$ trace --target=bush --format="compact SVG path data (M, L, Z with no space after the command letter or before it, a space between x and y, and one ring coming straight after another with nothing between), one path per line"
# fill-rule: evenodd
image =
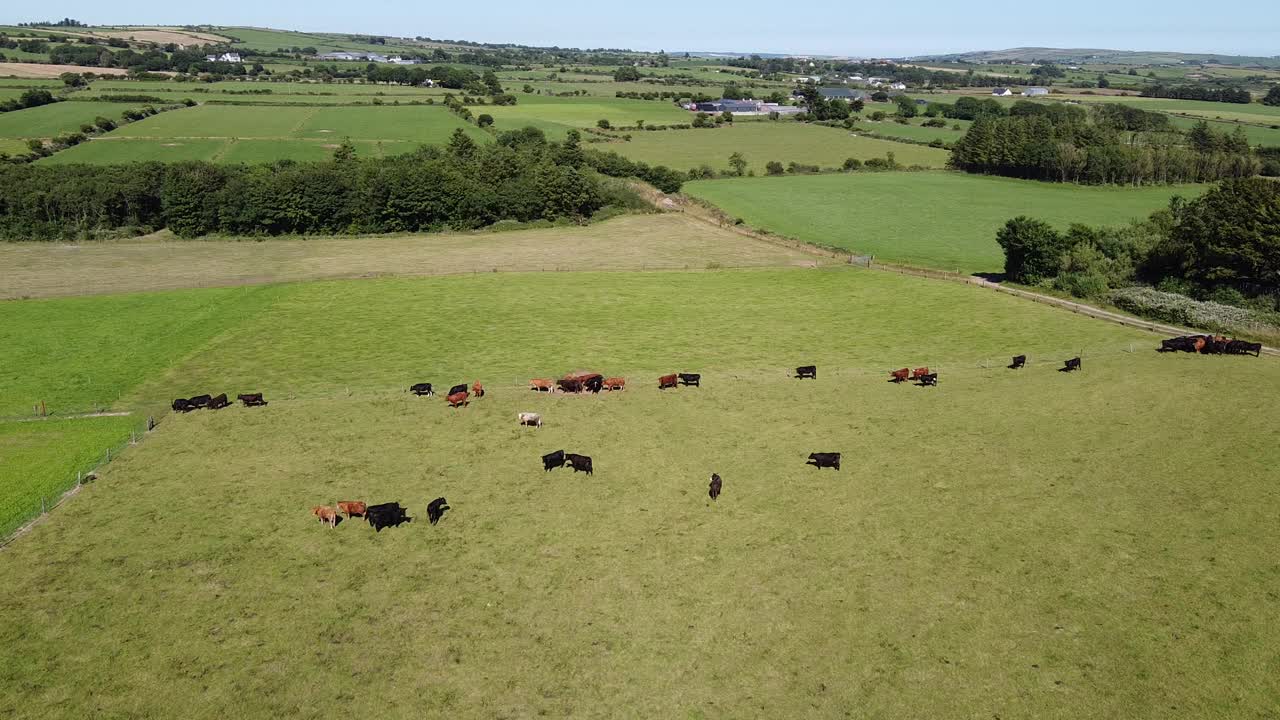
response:
M847 172L851 172L861 170L863 165L861 160L854 158L846 158L842 166L842 169Z
M781 175L785 174L785 169L781 162L775 161L769 161L766 165L766 174L773 176Z
M612 128L610 121L602 118L597 121L597 126L598 128L607 130Z
M939 117L932 117L921 124L925 127L945 128L947 124L943 118Z
M1020 216L1009 220L997 234L996 240L1005 254L1005 272L1010 280L1027 284L1035 284L1055 277L1061 269L1062 257L1069 249L1068 240L1048 224L1042 221L1024 216Z
M881 111L876 111L871 114L870 119L874 121L883 121L887 117L885 112Z
M1077 298L1095 298L1104 297L1109 290L1109 286L1106 278L1100 274L1093 272L1063 272L1056 277L1053 282L1053 287L1059 290L1067 292Z
M1259 320L1250 311L1210 301L1197 301L1182 295L1164 292L1148 287L1128 287L1111 292L1111 300L1116 306L1141 316L1175 324L1218 331L1224 331L1253 324Z
M494 119L492 115L486 114L480 114L477 119L477 125L480 127L488 127L493 125Z

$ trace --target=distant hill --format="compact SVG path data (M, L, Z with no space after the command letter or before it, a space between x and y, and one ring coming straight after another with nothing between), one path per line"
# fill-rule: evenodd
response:
M1020 47L1002 50L982 51L912 57L916 61L943 61L972 63L1049 61L1060 64L1092 64L1169 65L1207 63L1211 64L1265 67L1280 67L1280 56L1267 57L1152 51L1134 51L1086 48Z

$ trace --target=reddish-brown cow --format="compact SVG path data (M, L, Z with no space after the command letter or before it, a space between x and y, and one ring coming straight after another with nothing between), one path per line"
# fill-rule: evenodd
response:
M922 367L918 368L915 368L911 376L911 380L917 380L921 377L929 374L929 367Z
M338 510L342 512L349 518L356 516L362 516L366 513L367 506L365 502L357 501L339 501L337 504Z
M910 368L902 368L902 369L891 371L891 382L899 383L908 380L910 377Z
M677 382L678 374L663 375L659 379L659 389L672 388L677 386Z
M617 377L612 378L609 378L604 381L604 387L608 390L625 390L625 378Z
M532 379L529 384L531 389L541 392L553 392L555 385L554 381L547 379Z
M312 514L317 517L319 521L327 524L331 527L336 527L338 515L334 508L327 506L317 506L312 508Z
M478 380L472 385L472 394L478 398L484 396L485 391L482 385Z
M450 407L455 407L464 406L468 404L469 393L465 391L452 394L446 397Z

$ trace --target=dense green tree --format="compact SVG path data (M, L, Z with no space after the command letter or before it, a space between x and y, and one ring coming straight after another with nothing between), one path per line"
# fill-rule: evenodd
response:
M624 65L616 69L613 76L616 82L634 82L641 80L641 74L637 68L630 65Z
M1180 267L1176 268L1184 277L1204 285L1226 284L1253 291L1280 292L1280 184L1260 177L1225 180L1212 190L1182 206L1170 236Z
M745 176L748 164L743 155L739 152L733 152L729 158L729 164L733 170L734 174L738 176Z
M899 117L908 118L916 117L917 111L917 107L915 101L909 97L904 95L896 97L896 103L898 108L897 113Z
M1055 277L1061 268L1062 257L1070 248L1069 240L1045 222L1024 216L1019 216L1008 221L997 234L996 240L1005 253L1005 275L1012 281L1028 284L1034 284Z
M1099 73L1097 77L1097 87L1104 89L1110 87L1110 82L1107 77L1105 73Z
M1275 84L1270 87L1265 95L1261 100L1262 104L1272 106L1280 106L1280 84Z

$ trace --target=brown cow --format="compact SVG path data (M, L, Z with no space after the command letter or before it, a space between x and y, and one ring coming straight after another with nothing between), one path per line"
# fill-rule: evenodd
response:
M477 398L484 397L485 391L482 385L478 380L472 385L472 392Z
M917 380L923 376L930 374L928 367L920 367L913 370L911 377L912 380Z
M354 516L362 516L365 514L367 507L366 503L361 501L338 501L337 506L338 510L344 513L349 519Z
M327 506L317 506L312 508L312 514L317 517L319 521L329 524L332 527L336 527L338 515L334 508Z
M618 377L614 377L604 380L604 387L608 390L625 390L625 378Z
M455 407L464 406L468 404L469 393L465 391L452 394L446 397L450 407Z
M910 377L910 368L903 368L901 369L890 372L891 377L890 382L900 383L909 379Z
M677 382L678 374L670 374L659 377L659 389L672 388L677 386Z
M530 379L530 389L540 392L553 392L555 387L554 381L547 379Z

